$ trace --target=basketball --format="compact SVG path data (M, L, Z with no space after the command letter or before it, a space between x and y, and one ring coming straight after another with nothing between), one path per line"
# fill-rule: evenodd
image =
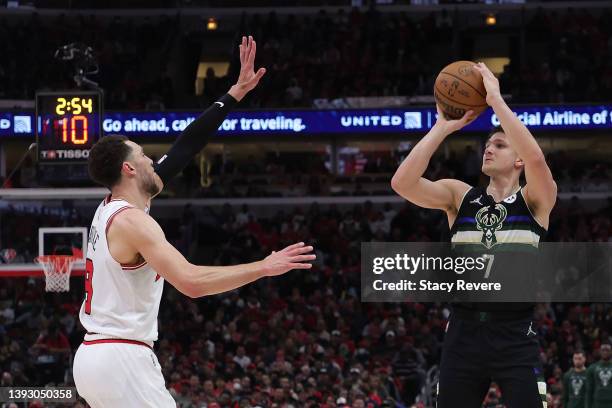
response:
M481 75L477 70L473 69L474 62L470 61L458 61L448 65L441 70L436 79L434 87L434 96L437 103L448 119L460 119L468 110L473 110L476 117L487 108L486 97L486 92Z

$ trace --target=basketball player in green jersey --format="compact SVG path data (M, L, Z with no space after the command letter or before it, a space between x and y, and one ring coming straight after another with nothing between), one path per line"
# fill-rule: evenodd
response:
M481 73L487 93L486 100L500 120L501 128L490 135L484 153L481 171L490 178L487 188L471 186L460 180L446 179L431 181L422 177L432 156L446 137L462 128L472 120L473 111L468 111L460 120L446 120L438 106L438 120L430 131L412 150L393 176L391 184L396 193L420 207L445 210L451 232L451 243L474 244L480 248L490 249L497 245L512 244L537 245L548 227L550 213L556 201L557 187L542 151L530 132L511 110L502 98L498 81L491 71L481 62L472 67ZM532 326L533 304L517 303L459 303L454 305L445 337L440 368L437 408L480 408L491 381L495 381L501 388L506 408L541 408L546 406L546 384L542 378L537 336ZM521 187L518 180L525 173L526 185Z
M600 347L600 355L601 359L597 362L590 365L587 371L586 378L586 408L608 408L612 407L612 364L610 360L611 354L611 347L610 343L603 343Z
M562 399L564 408L585 408L586 384L586 371L585 362L586 360L584 352L580 351L576 351L573 355L573 368L566 373L563 378L563 395Z

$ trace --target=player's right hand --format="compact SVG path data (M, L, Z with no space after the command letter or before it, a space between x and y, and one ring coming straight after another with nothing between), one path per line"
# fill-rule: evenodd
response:
M450 134L461 129L475 119L474 113L471 109L465 113L461 119L453 120L446 118L443 112L438 104L436 104L436 108L438 114L435 126L441 128L446 135Z
M239 46L240 61L241 65L239 76L236 84L231 87L228 93L238 101L239 101L249 92L256 87L260 80L266 72L266 68L259 68L256 72L255 69L256 43L252 36L244 37L243 35L241 44Z
M263 267L263 272L264 276L277 276L294 269L310 269L313 265L308 262L316 259L316 255L312 254L313 248L312 246L307 246L302 242L300 242L286 247L279 252L274 251L262 261Z
M485 89L487 93L486 98L487 104L492 107L495 102L500 100L503 101L503 97L501 95L500 86L498 80L489 68L484 64L484 63L480 62L473 66L482 76Z

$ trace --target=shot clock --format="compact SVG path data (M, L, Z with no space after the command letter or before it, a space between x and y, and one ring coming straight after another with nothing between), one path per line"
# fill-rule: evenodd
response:
M38 159L40 163L75 163L87 161L89 150L102 135L102 94L97 91L76 91L54 92L37 92L36 97L36 138L38 145Z

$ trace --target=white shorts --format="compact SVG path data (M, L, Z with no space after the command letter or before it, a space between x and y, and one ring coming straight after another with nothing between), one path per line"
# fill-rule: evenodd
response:
M151 407L176 408L176 403L166 388L160 365L153 351L145 345L120 342L122 340L115 340L111 342L86 342L80 345L75 355L73 367L73 377L79 395L84 398L92 408Z

